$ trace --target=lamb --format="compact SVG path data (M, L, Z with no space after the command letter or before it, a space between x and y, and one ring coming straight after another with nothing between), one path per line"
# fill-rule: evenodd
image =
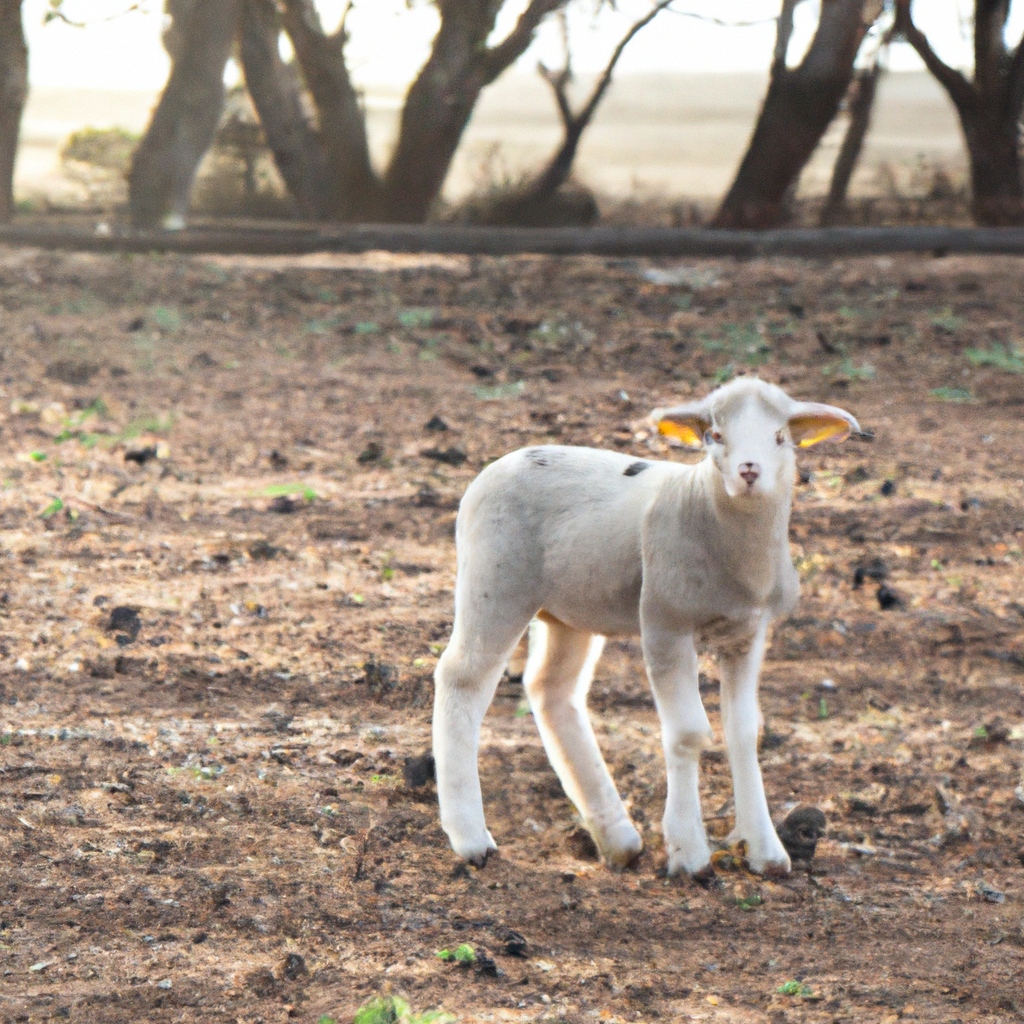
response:
M698 774L700 753L713 736L698 690L697 641L717 651L720 666L722 719L734 786L735 826L730 840L745 842L748 864L757 874L786 875L792 865L771 820L757 757L759 725L758 680L771 620L793 609L800 585L789 551L788 526L795 475L795 449L861 432L855 417L838 407L794 400L778 387L754 378L739 378L695 402L653 412L661 432L707 453L696 466L650 460L589 448L542 446L516 450L483 469L462 498L456 529L458 560L453 635L436 668L433 741L442 825L457 855L480 866L497 847L485 823L478 766L481 723L510 654L529 625L525 688L548 758L609 867L622 868L639 856L643 844L614 785L595 738L586 708L587 695L606 636L638 635L660 720L668 783L663 828L669 875L709 873L711 852L701 815Z

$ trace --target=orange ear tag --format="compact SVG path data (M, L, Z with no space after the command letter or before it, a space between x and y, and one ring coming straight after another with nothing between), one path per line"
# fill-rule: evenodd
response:
M686 423L678 423L667 419L659 420L658 427L660 433L677 439L689 447L700 447L702 443L702 434L697 432L693 425Z
M828 439L833 438L844 440L849 436L851 429L850 424L840 419L812 417L799 417L790 421L790 428L792 433L798 436L803 435L797 445L802 448L809 447Z

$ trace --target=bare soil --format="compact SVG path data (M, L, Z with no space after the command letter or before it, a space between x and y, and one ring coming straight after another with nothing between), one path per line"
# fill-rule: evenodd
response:
M1018 794L1024 709L1024 604L1021 594L1024 382L1011 351L1024 335L1020 260L971 258L693 263L682 269L638 261L368 257L281 259L80 256L0 252L2 532L0 536L0 1017L6 1021L347 1021L370 996L393 991L419 1011L442 1008L467 1021L1018 1021L1024 1018L1024 803ZM875 438L807 451L792 520L793 553L805 584L799 609L777 628L763 679L763 764L770 803L780 818L798 802L822 808L829 823L814 860L783 881L762 881L723 857L712 885L664 878L659 823L664 786L658 727L635 639L611 640L590 703L607 758L648 845L635 869L615 875L594 861L543 753L516 678L502 682L486 725L480 759L488 817L502 853L480 871L457 864L439 826L433 784L405 762L428 751L432 668L451 628L455 510L464 487L487 461L521 445L558 441L687 460L648 432L647 411L750 368L799 395L847 406ZM728 764L719 745L704 757L703 796L710 832L721 841L732 824ZM703 660L705 700L717 729L715 662ZM435 952L471 944L477 965L445 964Z

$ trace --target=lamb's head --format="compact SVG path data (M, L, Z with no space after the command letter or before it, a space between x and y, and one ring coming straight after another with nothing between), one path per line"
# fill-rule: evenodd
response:
M655 410L652 415L662 433L676 438L688 447L705 449L719 472L727 496L743 500L788 495L795 482L795 447L807 447L829 439L844 440L852 432L860 432L859 424L852 415L837 407L822 404L795 401L778 387L755 378L738 378L699 401L671 408Z

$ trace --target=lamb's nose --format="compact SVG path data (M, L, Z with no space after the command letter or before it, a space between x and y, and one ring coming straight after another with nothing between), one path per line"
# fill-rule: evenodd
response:
M739 475L746 481L748 487L752 487L760 474L760 470L757 464L751 462L747 462L740 465Z

